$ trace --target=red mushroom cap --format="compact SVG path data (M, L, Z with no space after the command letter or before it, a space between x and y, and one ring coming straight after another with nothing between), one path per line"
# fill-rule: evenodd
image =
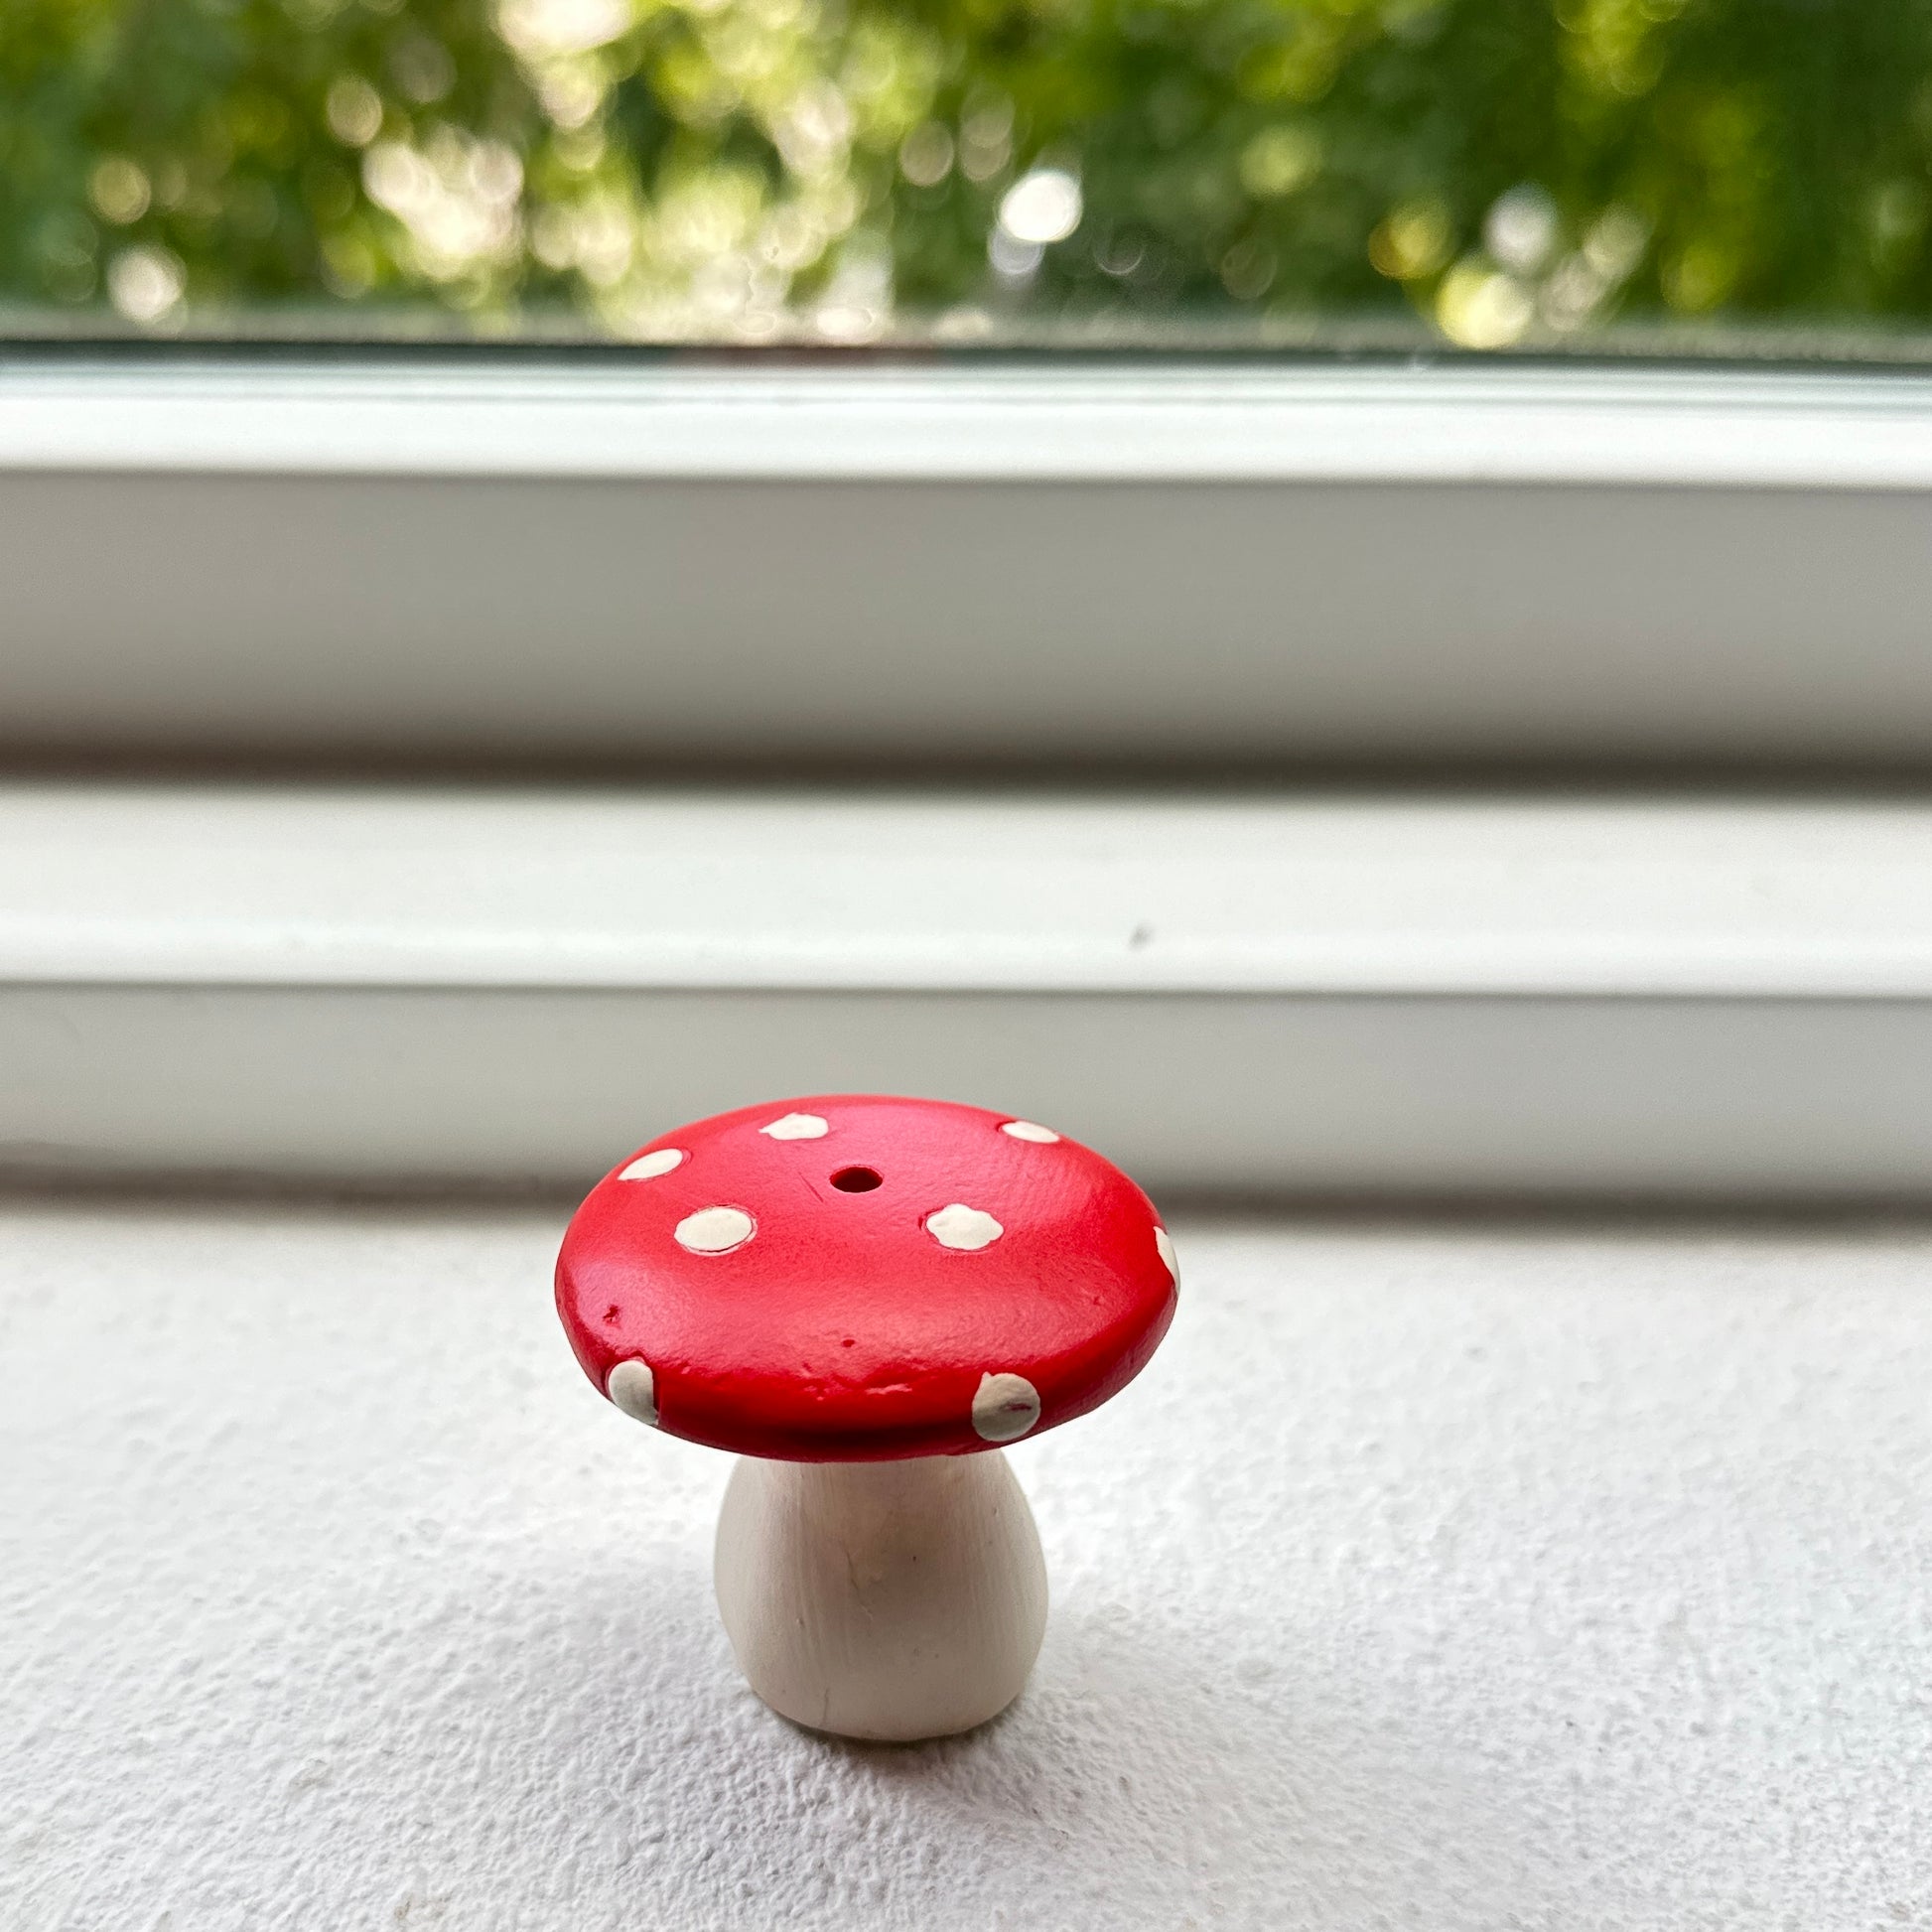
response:
M1148 1198L1125 1174L1088 1149L1015 1117L946 1102L836 1094L740 1109L662 1135L604 1177L572 1218L557 1264L556 1303L576 1355L594 1384L626 1412L685 1439L744 1453L802 1461L869 1460L981 1450L1074 1418L1106 1401L1143 1368L1173 1317L1176 1284L1173 1246Z

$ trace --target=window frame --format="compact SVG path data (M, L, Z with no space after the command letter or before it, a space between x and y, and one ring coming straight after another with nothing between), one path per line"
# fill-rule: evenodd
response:
M1693 777L1922 774L1932 748L1932 377L1532 365L731 364L532 357L257 358L23 358L0 370L0 738L15 761L256 764L282 779L264 806L235 785L66 780L0 918L0 1166L37 1177L79 1173L423 1185L578 1181L638 1123L795 1087L899 1084L1017 1106L1114 1148L1154 1184L1208 1192L1829 1201L1932 1195L1932 969L1922 915L1876 853L1885 813L1930 840L1925 807L1791 803L1834 836L1825 898L1747 797L1659 810L1659 764ZM1031 843L965 816L949 850L1007 853L1007 892L1113 908L1092 956L1023 948L993 971L969 900L918 921L891 868L852 873L819 961L751 980L724 901L682 907L683 966L588 914L602 974L558 943L555 903L504 866L501 812L528 829L597 776L685 774L714 891L783 902L769 863L704 842L735 809L789 810L771 776L798 763L839 778L842 811L889 843L931 807L930 781L995 765L1051 789L1117 769L1078 835L1047 811ZM1578 929L1568 969L1549 970L1551 897L1592 879L1557 786L1524 796L1535 860L1503 875L1479 827L1443 876L1472 882L1466 919L1417 945L1415 853L1457 820L1458 787L1522 771L1632 776L1604 824L1638 897ZM1284 830L1262 887L1200 842L1160 856L1144 808L1192 775L1265 774L1274 789L1222 800L1237 844L1282 805L1284 776L1328 778L1362 770L1408 800L1366 849ZM452 794L445 860L475 897L412 938L406 914L425 883L405 795L463 761L521 773L504 791ZM1239 914L1185 972L1167 951L1177 905L1196 885ZM1312 903L1306 881L1349 874L1382 922ZM122 917L148 872L177 884L174 923ZM403 783L303 786L290 774L347 762ZM1771 932L1749 917L1750 893L1811 912ZM911 769L928 789L896 794L875 779ZM344 799L378 828L346 838ZM1718 841L1687 866L1686 826Z
M1463 764L1898 771L1932 756L1932 656L1919 648L1916 613L1932 605L1932 375L1471 360L1376 363L1030 358L917 362L521 355L195 353L14 356L0 367L0 538L14 645L0 662L0 735L14 752L632 760L1173 767Z

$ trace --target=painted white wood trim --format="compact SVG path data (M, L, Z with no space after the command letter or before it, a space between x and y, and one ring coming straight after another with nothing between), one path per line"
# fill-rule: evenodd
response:
M626 792L116 785L0 783L0 982L80 984L1314 995L1932 999L1932 804L1816 801L1240 794L1158 800L1136 793L658 789Z
M1647 369L1037 364L847 368L451 360L280 362L212 358L12 364L0 387L0 750L176 756L653 761L966 762L1061 771L1077 761L1164 767L1586 761L1690 767L1921 768L1932 756L1932 377Z
M818 366L345 360L236 360L57 361L0 366L0 471L496 478L1489 482L1918 490L1932 486L1932 377L1910 372L1805 373L1640 367L1222 365L1186 362Z
M217 1172L297 1179L584 1181L677 1119L792 1093L868 1089L939 1093L1003 1108L1103 1147L1153 1186L1255 1193L1830 1199L1932 1195L1932 808L1840 803L1204 800L790 794L583 796L13 786L0 803L0 1164L19 1172Z

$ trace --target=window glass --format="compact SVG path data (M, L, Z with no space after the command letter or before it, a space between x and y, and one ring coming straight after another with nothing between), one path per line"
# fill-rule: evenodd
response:
M1932 313L1932 9L1911 0L994 0L881 6L786 0L8 0L0 13L0 327L13 336L464 337L732 344L1561 348L1914 356Z

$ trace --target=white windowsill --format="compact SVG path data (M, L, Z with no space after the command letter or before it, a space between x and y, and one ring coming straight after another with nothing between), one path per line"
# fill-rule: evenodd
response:
M738 1685L711 1605L707 1548L726 1460L635 1429L582 1385L547 1308L561 1205L483 1206L504 1185L576 1188L667 1122L786 1092L885 1087L984 1101L1090 1139L1162 1196L1932 1202L1932 804L1810 800L506 788L0 782L0 1178L87 1178L90 1198L0 1203L0 1922L30 1928L167 1920L226 1932L315 1909L343 1923L664 1924L1270 1926L1897 1922L1924 1913L1928 1238L1911 1224L1251 1221L1181 1205L1182 1317L1148 1373L1099 1415L1015 1449L1053 1567L1049 1640L1020 1706L977 1736L909 1751L847 1750L777 1724ZM1932 755L1932 381L1538 368L759 370L232 363L0 368L0 749L703 759L1529 759L1913 762ZM467 1190L457 1206L120 1201L128 1177Z
M0 1155L16 1172L216 1172L309 1179L585 1181L667 1122L786 1093L872 1089L945 1093L1027 1113L1113 1149L1156 1186L1265 1193L1843 1198L1931 1193L1932 807L1756 801L1531 802L792 793L566 794L12 785L0 793Z
M1923 1520L1932 1447L1932 1245L1924 1231L1176 1222L1182 1309L1149 1370L1101 1411L1010 1451L1038 1519L1052 1580L1048 1635L1030 1687L1009 1716L965 1739L896 1750L830 1744L770 1718L737 1679L711 1597L710 1535L730 1459L642 1430L598 1399L570 1358L549 1304L561 1210L130 1207L89 1202L0 1211L0 1919L14 1932L84 1926L440 1925L488 1932L771 1925L812 1932L1053 1926L1277 1932L1713 1925L1883 1926L1925 1914L1932 1792L1922 1761L1932 1652Z

